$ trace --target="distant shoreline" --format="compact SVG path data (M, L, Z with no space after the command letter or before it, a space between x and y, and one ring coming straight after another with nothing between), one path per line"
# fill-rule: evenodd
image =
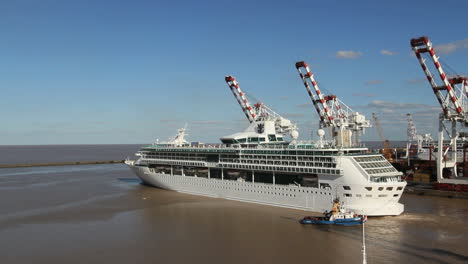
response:
M107 161L86 161L68 162L64 162L44 163L40 163L20 164L6 164L0 165L0 168L11 168L32 167L53 166L57 166L78 165L83 165L104 164L124 163L124 160L111 160Z

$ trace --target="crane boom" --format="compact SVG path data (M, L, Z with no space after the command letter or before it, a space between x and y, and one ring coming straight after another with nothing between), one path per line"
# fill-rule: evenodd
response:
M252 108L246 95L240 88L239 84L233 76L226 76L225 80L230 88L234 96L244 112L250 123L258 121L274 121L275 127L275 131L280 134L292 133L295 135L293 138L297 137L297 126L288 119L283 117L261 102L256 102Z
M230 88L233 94L250 123L251 123L256 120L256 115L253 110L249 102L240 88L239 84L233 76L226 76L225 79L226 82Z
M325 127L334 127L335 125L334 117L333 117L324 97L319 88L317 82L316 82L312 73L309 68L308 64L304 61L300 61L295 64L296 68L313 103L320 118L321 125ZM314 89L315 93L314 94L310 88L311 84ZM301 68L305 70L305 74L301 70ZM331 99L330 97L326 99Z
M468 87L468 77L460 76L449 78L444 71L440 62L428 37L423 36L418 38L411 39L410 44L424 72L443 111L439 118L438 146L437 159L437 178L440 183L444 180L443 168L451 170L453 176L457 177L457 138L463 134L458 131L457 124L462 123L465 127L468 126L468 101L467 97ZM433 63L437 73L433 74L429 68L423 55L429 56ZM450 146L443 151L444 147L444 129L450 138ZM444 123L450 121L452 128L449 132ZM446 155L450 152L450 155Z
M329 127L333 132L334 137L337 136L337 145L347 145L345 141L350 140L352 145L359 145L359 136L364 133L365 129L371 126L369 121L365 117L365 116L354 111L344 103L335 95L323 95L307 63L303 61L300 61L295 64L297 70L320 118L320 127ZM315 92L312 92L311 86L313 87ZM353 135L353 139L349 139Z
M378 135L382 141L385 141L386 140L383 134L383 130L377 117L375 113L372 113L372 117L375 125L377 129Z
M424 72L443 111L444 117L449 120L468 122L467 110L463 104L467 95L467 77L457 76L453 78L449 78L444 71L432 45L428 37L422 36L424 37L415 38L411 39L410 43L415 54ZM431 73L430 68L426 63L426 59L422 55L428 53L438 73L436 74ZM456 84L462 84L464 88L458 88ZM436 75L440 76L440 81L439 79Z
M387 160L392 161L393 161L392 154L390 148L390 144L389 140L385 139L385 138L383 134L383 130L377 117L375 113L372 113L372 117L379 136L383 143L383 146L382 153Z

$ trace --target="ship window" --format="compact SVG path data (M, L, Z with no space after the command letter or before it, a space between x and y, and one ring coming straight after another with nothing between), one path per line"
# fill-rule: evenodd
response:
M283 141L283 138L282 137L278 137L277 140L278 141Z
M400 186L400 187L397 188L397 190L402 190L404 188Z
M245 143L246 142L246 138L241 138L236 140L240 143Z
M372 195L371 194L367 194L366 197L372 197Z
M272 134L268 135L269 142L270 141L276 141L276 135Z
M350 194L346 193L345 196L348 197L352 197L352 194Z
M387 195L385 194L380 194L379 197L387 197Z
M264 138L259 138L260 142L263 142L267 139Z
M350 186L343 186L343 189L346 190L351 190Z
M232 144L236 142L236 140L232 139L221 139L222 143L227 144Z
M387 187L386 190L392 191L393 189L393 187Z
M361 194L356 194L356 197L361 197Z
M365 187L366 190L371 191L372 191L372 187Z
M393 197L395 197L399 196L399 194L394 194Z
M248 142L257 142L260 140L257 138L248 138Z
M383 187L379 187L378 190L381 191L385 188Z

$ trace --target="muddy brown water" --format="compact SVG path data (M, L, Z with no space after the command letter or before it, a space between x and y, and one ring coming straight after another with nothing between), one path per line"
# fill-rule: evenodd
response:
M142 185L124 164L0 169L0 264L19 263L362 263L362 227L318 226L303 226L297 221L309 212L172 192ZM366 225L367 263L468 263L468 201L464 200L403 194L402 202L407 206L404 215L393 217L372 217Z

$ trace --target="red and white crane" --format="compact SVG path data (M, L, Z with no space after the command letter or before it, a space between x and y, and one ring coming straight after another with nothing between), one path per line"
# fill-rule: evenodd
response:
M253 107L251 105L245 93L241 89L236 79L232 76L226 76L225 79L233 94L250 123L261 121L274 121L275 125L275 132L284 135L289 133L294 140L298 138L297 126L290 121L290 120L283 117L261 102L255 103Z
M445 73L432 45L432 44L427 37L416 38L411 39L411 45L431 86L436 97L443 110L444 118L451 121L455 121L467 123L468 119L467 95L468 89L468 77L459 76L455 76L451 78ZM426 64L427 57L433 62L436 73L431 72L431 66Z
M250 123L251 123L256 119L256 115L253 110L248 100L245 96L245 94L241 89L236 79L232 76L226 76L225 79L226 82L230 88L233 94Z
M466 128L468 124L468 102L467 98L468 86L468 78L463 76L447 76L443 69L438 57L435 52L434 48L428 37L423 36L418 38L411 39L410 43L415 54L426 76L441 107L443 112L440 116L439 121L438 148L437 161L437 176L439 182L443 180L443 168L451 169L453 175L457 175L456 163L457 159L457 139L460 134L457 130L457 123L463 124ZM444 128L451 139L450 143L451 147L447 148L443 152ZM451 122L452 126L451 132L447 131L444 124L447 121ZM432 61L433 65L427 64L427 60Z
M338 135L337 142L338 145L345 145L348 137L351 145L357 145L359 136L365 132L365 128L371 127L370 121L366 120L365 116L354 111L348 106L338 99L336 95L323 95L314 76L306 62L300 61L295 64L297 70L311 99L320 119L320 127L322 128L327 127L332 128L334 134ZM354 134L354 139L351 139L351 130Z

